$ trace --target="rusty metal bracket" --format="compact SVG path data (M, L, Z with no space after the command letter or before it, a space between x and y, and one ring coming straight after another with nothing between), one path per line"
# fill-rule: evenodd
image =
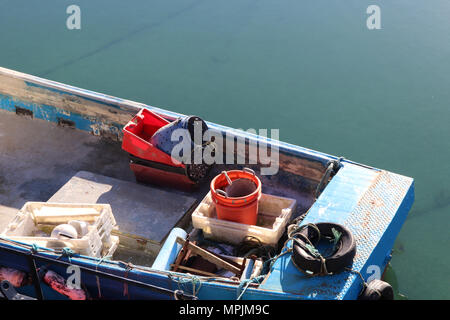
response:
M37 299L28 296L17 293L16 289L14 287L9 281L5 280L2 280L0 284L0 299L11 300L35 300Z

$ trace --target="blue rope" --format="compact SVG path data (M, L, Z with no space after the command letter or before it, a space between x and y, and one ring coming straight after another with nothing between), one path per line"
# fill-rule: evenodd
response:
M31 243L31 245L30 251L33 253L37 253L38 251L38 247L37 245L33 243L32 245Z
M198 292L199 292L202 285L202 281L196 276L195 275L187 277L181 276L176 276L169 274L169 278L170 278L177 283L179 289L183 292L188 292L186 284L191 284L192 286L192 296L197 297ZM195 287L198 285L198 288ZM210 279L214 279L216 278L212 278Z
M61 256L64 257L62 256L68 257L69 262L71 262L71 259L70 258L74 256L75 252L71 249L68 247L64 247L62 250Z
M237 300L240 300L243 295L251 283L257 283L259 284L265 277L265 275L261 275L250 279L243 280L238 287L238 292Z

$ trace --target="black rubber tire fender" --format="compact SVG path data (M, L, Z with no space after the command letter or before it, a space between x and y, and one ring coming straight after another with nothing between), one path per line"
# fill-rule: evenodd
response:
M386 282L381 280L377 279L370 281L367 285L365 289L361 294L358 299L361 300L393 300L394 298L393 288L390 284Z
M325 265L328 273L338 273L344 270L344 268L352 264L356 251L356 244L353 236L349 229L342 225L334 223L323 222L315 224L319 230L322 238L323 236L333 237L332 229L333 228L342 234L339 242L340 244L335 253L330 256L325 258ZM318 257L314 257L305 247L306 241L305 236L309 239L313 245L316 245L320 240L318 233L313 227L308 226L301 230L296 242L294 241L292 258L295 265L302 270L306 271L310 271L314 274L320 274L322 265L322 260Z

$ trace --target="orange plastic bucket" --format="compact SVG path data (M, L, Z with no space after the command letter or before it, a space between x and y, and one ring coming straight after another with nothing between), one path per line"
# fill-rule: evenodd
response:
M261 181L252 170L245 168L242 170L234 170L223 172L213 179L210 186L212 198L216 205L216 211L218 219L232 221L245 224L256 225L258 210L258 203L261 196Z

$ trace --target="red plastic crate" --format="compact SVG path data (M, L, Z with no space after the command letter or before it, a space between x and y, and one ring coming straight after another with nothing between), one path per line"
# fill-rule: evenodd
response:
M176 167L185 168L184 164L178 162L174 162L171 156L153 146L149 141L155 132L162 127L170 123L158 115L146 109L141 109L137 115L123 128L123 136L122 149L134 156L145 160L154 161Z
M137 181L147 183L157 184L161 186L172 187L186 191L192 191L197 185L196 183L190 180L187 176L183 174L159 169L159 168L147 166L140 163L130 160L130 168L134 173Z
M159 149L149 142L154 133L162 127L170 123L158 115L146 109L141 109L138 113L123 129L123 136L122 149L130 154L130 168L134 173L137 181L171 187L173 187L187 191L192 190L197 184L188 178L186 165L182 163L173 161L172 157Z

